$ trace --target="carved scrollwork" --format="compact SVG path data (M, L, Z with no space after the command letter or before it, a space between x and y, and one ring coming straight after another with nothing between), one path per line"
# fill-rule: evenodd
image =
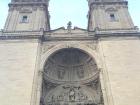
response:
M92 89L92 90L91 92L91 88L86 86L85 87L78 85L80 86L76 85L72 85L72 84L70 85L65 85L59 86L55 88L52 89L55 91L48 92L48 93L45 97L41 99L41 103L44 103L40 105L67 105L65 104L74 105L72 104L77 105L82 105L80 104L89 105L104 105L100 103L103 103L101 92L98 92L98 90ZM100 87L99 84L98 87Z
M56 45L50 44L46 45L45 44L42 48L42 53L44 53L55 46Z
M80 69L77 70L77 74L79 78L84 78L84 70L82 66L78 68Z
M110 7L105 10L107 12L113 12L111 11L116 12L117 10L117 8L115 7Z
M97 50L97 44L93 43L95 44L87 44L85 45L93 50Z
M64 91L63 92L59 94L55 94L51 95L52 96L46 99L48 100L46 100L48 104L53 103L62 103L60 102L68 103L66 102L72 103L76 103L77 101L81 102L84 101L88 101L88 96L84 93L83 92L81 87L79 86L62 86L62 88L60 88Z

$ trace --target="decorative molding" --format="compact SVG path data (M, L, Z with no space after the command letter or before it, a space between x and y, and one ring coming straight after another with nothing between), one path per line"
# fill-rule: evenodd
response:
M15 8L12 6L9 7L9 12L14 10Z
M44 9L45 11L45 6L41 5L40 7L39 5L39 10L43 11Z
M20 12L21 13L32 13L32 8L30 7L23 7L19 10Z
M33 6L32 9L33 7L33 11L37 11L37 6Z
M85 45L93 50L97 50L97 45L93 44L87 44Z
M45 37L44 35L44 31L40 30L36 31L11 31L1 30L0 35L0 40L8 40L12 39L10 40L23 39L40 39L44 42L47 41L51 41L49 40L54 41L54 40L59 41L83 41L81 40L87 41L85 40L94 41L99 39L97 38L106 37L133 37L131 36L136 37L140 37L140 31L134 27L135 28L125 29L117 29L111 30L113 29L103 30L99 30L95 32L93 31L88 32L88 35L84 35L84 33L81 35L77 34L79 33L72 35L74 36L69 36L67 35L63 36L59 35L55 36L50 35L50 32L52 31L45 32Z
M85 45L93 50L97 50L98 43L97 39L96 41L88 43L85 43Z
M104 10L107 12L116 12L117 10L117 8L115 7L109 7Z
M44 53L55 46L54 44L44 44L42 48L42 53Z
M21 6L18 6L14 7L16 11L20 11L22 7Z

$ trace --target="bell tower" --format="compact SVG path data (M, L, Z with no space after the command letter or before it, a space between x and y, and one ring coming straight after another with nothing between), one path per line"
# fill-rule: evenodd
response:
M9 5L9 11L6 23L5 24L4 30L7 31L37 31L41 29L42 27L45 30L50 30L50 26L49 17L48 8L49 0L12 0L10 4Z
M89 6L89 15L88 30L90 31L94 31L97 27L100 30L122 30L133 29L134 27L134 25L130 16L128 9L128 2L125 0L88 0Z

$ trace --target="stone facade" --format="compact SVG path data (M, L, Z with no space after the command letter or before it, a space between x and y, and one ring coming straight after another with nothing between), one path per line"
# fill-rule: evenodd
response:
M88 0L89 4L89 18L88 29L82 29L77 27L71 28L71 22L68 23L67 30L63 27L53 30L50 29L48 8L48 0L12 0L9 6L9 12L4 29L0 33L0 74L0 104L3 105L71 105L130 105L134 104L138 105L140 102L140 84L139 86L140 79L139 74L140 76L140 52L140 34L139 30L135 28L132 21L127 8L127 2L123 0Z
M39 31L41 28L46 30L50 30L50 24L48 20L49 20L48 7L48 0L44 1L43 0L41 1L36 2L31 0L32 1L26 0L28 1L20 0L22 1L18 0L16 1L13 0L9 5L9 12L6 23L4 29L6 31Z

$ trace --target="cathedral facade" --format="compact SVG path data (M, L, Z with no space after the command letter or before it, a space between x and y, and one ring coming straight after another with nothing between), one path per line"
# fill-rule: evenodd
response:
M0 31L0 81L0 104L3 105L139 105L140 103L140 37L140 30L134 25L128 10L128 2L125 0L87 0L89 6L87 30L77 27L72 28L72 23L68 21L67 28L62 27L52 30L50 27L50 18L48 10L49 0L12 0L9 4L9 11L4 29Z

